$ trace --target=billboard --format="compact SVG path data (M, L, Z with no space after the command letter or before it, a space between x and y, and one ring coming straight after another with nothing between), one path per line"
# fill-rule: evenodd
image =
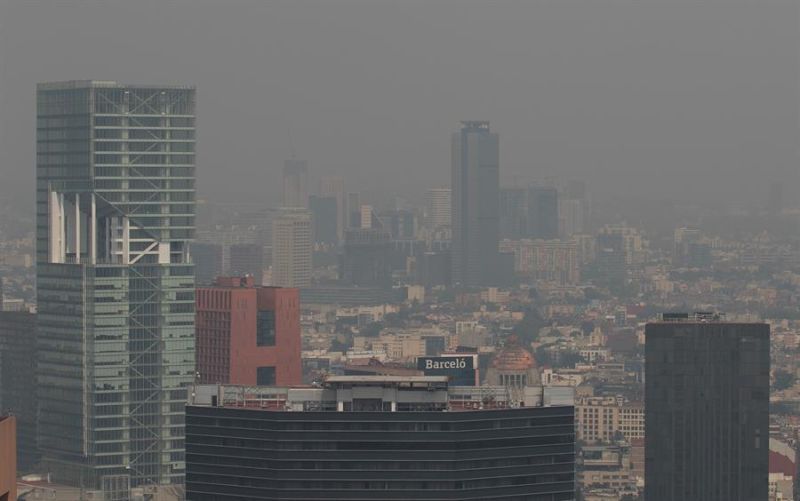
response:
M475 386L478 384L477 361L477 354L443 354L442 356L436 357L419 357L417 360L417 369L421 371L427 376L448 376L450 379L450 385L459 386Z

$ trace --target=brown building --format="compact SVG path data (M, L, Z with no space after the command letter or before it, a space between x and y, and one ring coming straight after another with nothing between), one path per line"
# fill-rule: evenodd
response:
M17 498L16 489L16 419L12 416L0 416L0 501L16 501Z
M224 383L228 384L292 386L301 384L302 378L299 291L295 288L256 287L252 276L242 277L219 277L214 286L196 289L196 363L201 383Z
M599 442L609 442L614 440L615 434L619 433L629 441L644 438L644 405L640 402L625 402L613 397L585 397L576 399L575 406L575 418L577 438L590 443Z

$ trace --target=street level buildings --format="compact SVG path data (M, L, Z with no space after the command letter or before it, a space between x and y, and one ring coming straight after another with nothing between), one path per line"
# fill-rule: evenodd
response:
M184 479L184 409L188 386L194 379L194 271L189 249L195 230L195 89L190 87L135 86L106 81L73 81L39 84L37 94L36 257L37 261L39 444L45 466L61 482L97 487L107 478L127 477L132 485L182 484Z

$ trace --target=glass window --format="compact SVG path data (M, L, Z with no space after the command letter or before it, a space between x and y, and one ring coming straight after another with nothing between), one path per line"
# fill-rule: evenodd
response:
M275 327L275 316L274 311L258 311L257 318L257 346L274 346L276 342Z
M257 367L257 385L262 386L271 386L276 384L275 367L273 366L269 366L265 367Z

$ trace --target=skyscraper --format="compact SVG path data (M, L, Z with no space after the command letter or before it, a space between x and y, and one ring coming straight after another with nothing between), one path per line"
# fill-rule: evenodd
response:
M768 492L770 342L769 325L764 323L737 323L721 321L718 315L696 314L691 318L686 314L665 314L663 321L646 324L645 475L648 501L702 500L707 501L766 501Z
M230 274L240 276L249 275L254 277L255 284L261 286L263 281L264 255L264 247L256 243L241 243L230 246Z
M462 285L486 285L495 282L498 257L499 227L498 215L499 205L499 139L497 134L490 131L489 122L483 121L463 121L461 130L452 135L452 250L453 282Z
M294 287L301 288L310 286L312 267L312 225L310 213L303 209L286 209L273 219L272 242L273 246L272 271L272 281L271 285L283 287Z
M500 190L499 199L499 232L500 238L516 240L527 237L527 192L525 188L515 187L513 188L504 188Z
M304 160L299 160L293 158L285 161L283 171L283 207L297 207L308 208L308 162Z
M336 221L337 219L336 232L338 241L342 241L344 229L347 227L347 216L345 195L344 186L344 181L342 177L332 176L334 177L323 177L320 181L320 197L336 197Z
M558 238L559 234L558 191L555 187L532 186L529 188L528 207L528 233L531 238L548 240Z
M37 249L39 443L45 465L59 481L96 487L108 478L129 477L132 485L183 483L184 473L184 411L188 386L194 379L194 272L188 248L195 228L195 90L190 87L130 86L108 81L76 81L40 84L37 93Z
M309 199L309 207L312 215L313 223L313 240L315 244L324 245L333 245L337 244L339 240L338 231L338 201L336 197L332 196L311 196Z
M433 229L445 227L450 227L451 223L451 213L452 209L451 188L433 188L427 190L426 195L427 223L429 227Z

